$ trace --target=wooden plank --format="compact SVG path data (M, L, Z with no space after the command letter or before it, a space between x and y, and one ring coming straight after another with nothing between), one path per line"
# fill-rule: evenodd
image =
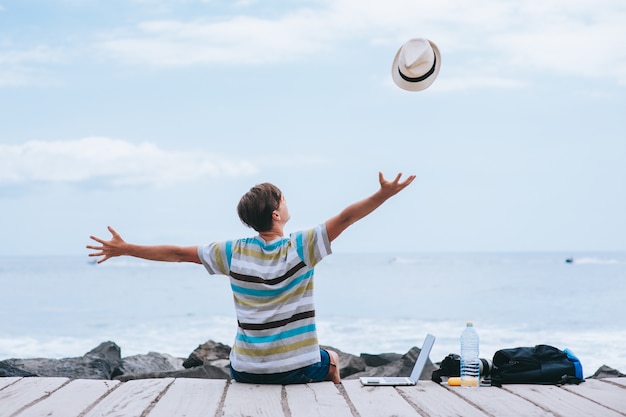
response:
M593 415L616 417L626 415L626 378L615 378L600 380L590 379L579 385L552 386L507 384L503 388L489 387L466 389L423 381L414 387L363 387L358 380L348 380L336 387L332 382L290 386L242 384L220 380L186 379L152 379L125 382L97 380L70 380L66 378L29 378L0 378L0 417L78 417L194 417L218 415L228 417L252 416L257 417L319 417L323 416L344 417L424 416L433 417L454 416L473 417L496 416L546 416L571 417Z
M626 415L626 389L601 380L589 379L578 385L564 385L563 388L576 394L585 397L589 399Z
M1 390L7 386L11 385L11 384L15 383L21 379L23 378L21 377L3 377L1 378L0 379L0 390Z
M132 380L124 383L115 390L105 397L83 416L85 417L140 417L157 399L162 392L173 382L173 378L165 378L163 379L154 379Z
M536 404L540 404L542 408L549 409L555 414L565 417L583 417L592 416L615 417L623 417L622 415L603 406L593 402L586 398L579 396L560 387L556 386L532 385L513 384L511 385L503 385L504 389L529 400Z
M279 385L261 385L233 382L227 387L227 392L222 411L222 417L274 417L285 416L282 403L282 394L283 386Z
M73 417L79 415L90 406L120 383L119 381L99 380L74 380L53 393L47 398L33 405L20 414L19 417L39 417L43 416L50 417L58 416L63 417Z
M188 378L184 379L180 378L175 380L164 395L149 413L148 417L196 417L215 416L228 381L225 380L199 379Z
M334 383L330 382L321 382L319 383L303 384L286 386L285 388L289 409L292 417L352 417L352 413L348 404Z
M465 388L456 386L452 387L448 386L443 387L458 395L478 408L488 414L500 417L516 416L533 417L545 417L549 416L553 417L556 415L547 410L542 408L504 389L493 387Z
M420 416L422 415L406 401L404 399L394 387L382 386L363 386L359 380L344 380L342 384L350 400L361 417L405 417Z
M397 388L401 395L423 414L432 417L462 416L465 417L484 417L488 415L486 414L463 399L434 382L428 381L421 381L415 386Z
M46 378L28 377L22 379L0 391L0 417L7 417L37 400L47 396L54 391L68 382L69 378Z

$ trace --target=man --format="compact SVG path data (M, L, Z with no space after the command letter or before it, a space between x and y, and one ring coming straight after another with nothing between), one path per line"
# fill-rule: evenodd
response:
M266 183L252 187L240 200L237 209L241 221L259 233L254 237L214 243L202 246L138 245L125 242L117 232L109 226L112 237L109 241L90 236L101 245L86 245L94 251L89 256L101 257L98 264L117 256L129 256L157 261L202 263L210 274L222 274L230 277L238 323L237 335L230 356L231 375L238 382L282 384L306 383L328 380L339 383L338 355L334 352L320 349L317 338L313 297L313 277L315 265L331 252L330 244L348 227L369 214L390 198L405 188L416 178L412 175L401 181L402 173L389 182L379 171L380 188L372 195L347 207L337 215L314 228L294 233L285 238L283 231L290 216L283 194L276 186Z

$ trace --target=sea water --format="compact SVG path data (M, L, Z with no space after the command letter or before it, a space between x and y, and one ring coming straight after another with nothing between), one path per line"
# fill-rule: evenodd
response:
M450 353L460 353L459 336L468 320L480 329L480 357L491 359L497 349L548 344L562 349L569 348L582 362L586 377L605 364L626 373L626 301L626 253L439 253L372 254L334 253L317 266L315 279L318 334L321 343L352 354L393 352L404 353L414 346L420 346L427 332L438 337L430 358L436 363ZM99 265L92 264L87 256L62 257L0 257L0 359L39 357L55 358L80 356L104 341L111 340L121 347L123 356L159 352L185 358L200 344L210 340L232 345L236 323L228 278L221 276L211 276L199 265L152 262L118 257ZM465 296L475 300L468 309Z

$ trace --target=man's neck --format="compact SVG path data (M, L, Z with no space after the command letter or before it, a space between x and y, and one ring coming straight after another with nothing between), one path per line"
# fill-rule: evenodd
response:
M283 232L284 231L280 230L271 229L271 230L264 232L260 232L259 235L265 242L270 242L283 237Z

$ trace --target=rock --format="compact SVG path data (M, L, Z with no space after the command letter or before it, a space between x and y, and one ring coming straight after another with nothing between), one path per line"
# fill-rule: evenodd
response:
M127 374L116 376L114 379L124 382L129 380L155 378L193 378L216 379L231 379L229 368L220 367L207 364L208 365L197 366L192 368L166 372L151 372L135 374Z
M203 344L199 345L181 365L185 368L191 368L208 364L212 364L217 361L229 360L231 348L227 345L209 340Z
M107 341L102 343L97 347L92 350L85 355L85 357L95 357L102 358L106 361L119 366L121 359L121 350L118 345L111 341Z
M102 343L97 347L83 356L74 358L54 359L39 358L31 359L10 359L3 361L3 363L27 373L32 374L31 376L48 377L65 377L73 379L110 379L114 374L118 374L121 363L121 349L114 343L109 341Z
M230 364L229 357L231 348L224 344L215 342L210 340L198 346L189 356L186 360L177 359L170 356L152 352L148 355L138 355L134 357L125 358L123 364L123 374L117 375L113 378L122 381L126 381L135 379L158 378L194 378L217 379L230 379Z
M391 353L373 354L361 353L360 356L364 361L367 366L374 367L382 366L397 361L401 359L402 355L397 353Z
M31 377L36 375L30 372L25 371L9 364L4 361L0 361L0 377Z
M360 377L373 376L410 376L410 375L420 351L418 347L412 347L407 353L403 355L397 360L382 366L369 367L365 370L348 376L346 379L355 379ZM429 359L420 378L423 380L430 380L432 373L436 368Z
M364 371L366 367L365 361L361 358L357 356L347 353L343 352L340 350L330 346L319 346L323 349L333 351L337 353L339 357L339 365L340 375L342 379L356 373Z
M229 373L230 373L230 360L228 359L220 359L213 361L208 365L211 365L220 368L227 368Z
M168 354L163 354L155 352L150 352L145 355L137 355L126 357L122 359L121 373L117 375L128 374L139 374L153 372L163 372L176 371L184 369L182 365L182 359L176 358Z
M626 377L626 374L624 374L617 370L606 365L602 365L589 379L598 379L609 378L622 377Z

